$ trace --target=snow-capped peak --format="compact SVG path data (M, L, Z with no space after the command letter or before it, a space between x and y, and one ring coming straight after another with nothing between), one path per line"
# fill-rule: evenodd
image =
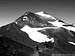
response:
M43 11L40 12L36 12L35 14L39 15L45 18L51 18L55 20L57 19L52 16L43 12Z
M70 30L75 32L75 27L72 27L72 26L63 26L67 24L63 22L58 20L59 20L52 16L51 15L47 14L42 11L41 12L36 12L36 13L34 13L35 15L39 15L39 18L42 20L43 19L47 20L47 23L44 23L46 24L49 23L50 24L50 26L47 26L45 27L45 26L42 28L39 22L38 23L40 27L37 28L37 27L32 27L28 25L24 25L24 27L21 28L22 31L24 31L24 32L28 33L29 37L30 37L30 39L31 39L37 42L45 42L45 41L51 41L51 39L47 38L49 36L42 34L41 32L38 32L38 30L43 30L43 29L51 29L52 28L52 29L58 29L62 27L63 28L67 29L67 30ZM34 21L34 18L33 19L34 15L32 16L32 18L34 22L37 20L38 18L35 17L37 19ZM47 20L47 17L48 19L54 19L54 21L51 21L51 20ZM34 23L34 26L36 26L38 24L36 23L36 25L35 25L35 23ZM43 18L40 18L40 17L43 17ZM42 24L44 24L41 22ZM31 23L32 24L32 22ZM51 25L51 24L53 24ZM29 15L30 16L30 15ZM39 20L38 21L39 21ZM44 21L44 20L43 20ZM53 25L53 26L52 26ZM54 26L54 27L53 27Z

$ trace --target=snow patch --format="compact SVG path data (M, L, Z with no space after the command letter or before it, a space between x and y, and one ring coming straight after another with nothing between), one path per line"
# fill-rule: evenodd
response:
M42 11L40 12L36 12L35 14L42 16L45 18L51 18L56 20L57 19L52 16L48 14L46 14Z
M53 22L49 21L47 21L57 27L61 27L66 29L69 30L74 31L75 33L75 27L69 26L62 26L66 24L61 22L60 22L57 20Z
M22 28L20 29L23 31L27 33L28 33L28 34L31 40L32 39L34 41L41 43L42 42L46 42L50 41L54 42L54 39L53 38L49 39L47 35L41 34L43 33L38 32L38 30L42 30L46 28L32 28L27 25Z
M63 28L70 30L75 32L75 27L69 26L67 27L63 26Z
M47 21L57 27L63 27L61 26L65 24L61 22L57 22L59 21L57 20L53 22L49 21Z
M75 45L75 43L73 42L68 42L71 44Z

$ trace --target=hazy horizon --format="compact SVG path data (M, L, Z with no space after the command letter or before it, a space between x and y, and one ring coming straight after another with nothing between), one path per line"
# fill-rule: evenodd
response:
M75 1L73 0L0 0L0 26L13 22L15 20L27 11L37 12L41 11L45 11L52 15L56 16L56 17L64 19L64 21L71 23L75 23Z

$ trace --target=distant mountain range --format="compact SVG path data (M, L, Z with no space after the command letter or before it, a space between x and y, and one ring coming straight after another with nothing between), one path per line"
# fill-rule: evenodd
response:
M52 16L53 15L49 15L49 14L42 11L41 12L37 12L35 13L31 12L27 11L29 12L25 12L25 14L24 14L17 19L15 21L1 27L0 28L0 49L2 49L0 53L1 54L0 56L2 55L6 56L5 55L25 56L29 56L33 54L34 54L35 51L41 53L42 53L42 56L43 56L43 54L46 55L46 56L49 55L56 53L59 54L70 54L70 53L72 54L73 53L74 55L75 51L75 26L68 24L67 24L62 20ZM23 55L18 54L20 53L23 53ZM8 52L5 51L9 50L8 51ZM39 53L38 55L40 56ZM14 53L15 51L15 55ZM41 50L43 51L40 51ZM4 54L5 53L7 54Z

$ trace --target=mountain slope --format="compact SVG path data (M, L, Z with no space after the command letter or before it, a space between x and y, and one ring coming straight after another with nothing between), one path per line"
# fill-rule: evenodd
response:
M43 12L31 13L33 12L26 12L25 14L21 16L13 22L7 25L0 27L0 39L1 37L3 41L8 41L3 39L7 39L6 38L11 40L8 40L9 42L14 41L23 45L26 47L27 46L30 50L30 52L33 52L29 54L33 54L34 51L38 52L48 55L52 55L50 54L55 53L68 54L73 53L74 55L75 51L75 27L71 25L67 24L60 19L58 19L50 15ZM24 52L26 53L26 50L24 49L25 51ZM38 50L42 50L41 52ZM10 43L9 45L11 45ZM33 51L31 51L32 49Z

